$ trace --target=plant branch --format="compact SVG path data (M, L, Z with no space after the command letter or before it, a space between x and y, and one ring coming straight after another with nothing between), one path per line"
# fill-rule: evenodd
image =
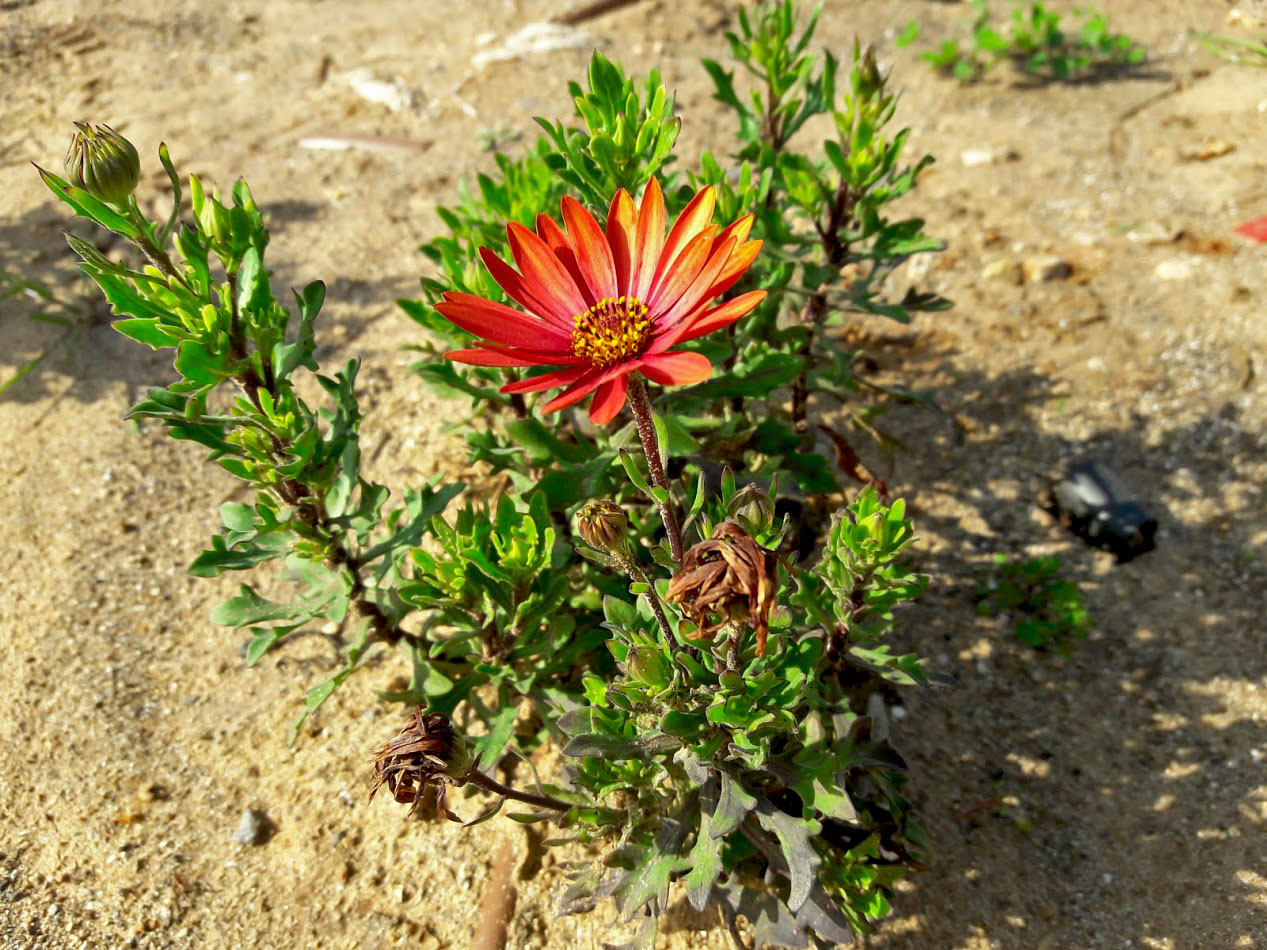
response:
M166 251L151 241L148 230L148 221L134 208L127 208L127 216L136 227L139 233L133 242L151 264L171 280L178 281L188 292L193 293L193 289L174 265Z
M648 589L647 594L650 605L667 643L675 643L675 638L664 611L659 596L647 575L628 553L619 549L612 549L610 553L617 564L637 582L644 584Z
M680 566L684 551L681 530L673 503L670 487L661 458L646 387L641 377L631 374L629 397L641 443L647 460L652 482L666 494L667 501L657 501L669 540L671 552L675 565Z
M800 323L808 328L806 338L799 352L812 362L812 352L818 328L827 315L828 291L847 261L850 248L848 243L841 240L840 231L851 219L859 194L842 178L838 186L826 222L815 226L820 238L826 264L833 269L832 275L809 297L802 311ZM792 389L792 414L794 427L799 434L807 432L808 387L807 382L811 366L807 365L794 381Z
M351 605L369 623L372 639L394 644L403 639L414 647L422 643L417 636L402 630L390 620L379 604L366 596L368 589L362 574L363 567L335 528L328 523L322 503L307 486L294 479L286 479L278 484L277 491L283 501L294 507L300 520L321 536L339 538L329 548L328 559L333 565L346 567L352 580L348 594ZM279 397L276 383L270 372L267 379L262 379L248 361L248 350L237 302L237 276L231 273L227 278L231 300L230 343L231 356L243 366L235 379L257 411L265 416L260 393L266 390L276 403ZM287 453L288 446L282 438L270 430L271 445L274 456L280 461Z

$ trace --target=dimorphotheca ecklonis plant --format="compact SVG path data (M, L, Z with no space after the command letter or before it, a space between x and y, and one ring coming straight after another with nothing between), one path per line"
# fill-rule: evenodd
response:
M733 932L745 918L760 946L843 941L886 913L894 881L917 862L922 843L902 793L904 766L870 700L879 682L926 683L918 658L892 652L893 613L926 583L901 564L915 531L823 413L840 406L850 428L873 434L877 404L860 397L916 398L866 381L833 330L850 313L898 318L949 304L914 288L890 301L886 281L910 255L938 249L918 219L890 220L885 207L912 188L924 163L901 164L905 132L887 132L897 102L871 53L856 49L845 89L836 90L837 61L809 51L815 20L801 30L791 1L740 12L730 57L754 77L751 96L719 62L704 64L739 125L734 146L704 154L695 173L674 170L678 118L655 72L641 85L596 53L584 88L573 83L576 123L542 121L544 136L522 157L505 156L441 217L450 232L422 248L436 269L404 309L429 331L416 372L470 409L458 423L471 459L504 486L489 496L435 480L398 498L360 473L357 361L323 376L315 359L316 319L325 294L319 281L294 294L298 320L273 294L264 258L269 232L248 187L239 180L226 200L191 176L192 222L180 221L181 182L164 146L158 152L177 197L170 219L152 223L138 209L136 151L112 129L81 126L63 177L40 171L59 200L135 245L140 261L109 259L81 239L68 239L118 315L115 329L146 345L175 350L176 382L153 390L131 411L209 449L213 460L253 489L253 501L222 506L224 527L190 569L207 576L278 562L298 591L291 601L266 600L248 583L213 612L216 622L248 630L251 665L311 623L340 623L346 664L307 695L306 717L377 649L399 650L412 673L408 687L385 697L414 709L404 729L378 749L372 786L415 808L430 793L445 815L482 821L510 802L519 821L545 821L601 858L573 865L562 909L573 913L608 895L648 945L675 888L698 908L716 905ZM548 782L517 788L514 761L550 741L561 746L566 765ZM817 114L830 115L836 132L817 153L796 150L797 131ZM299 396L295 378L313 372L326 396L318 406ZM870 483L843 507L841 477Z

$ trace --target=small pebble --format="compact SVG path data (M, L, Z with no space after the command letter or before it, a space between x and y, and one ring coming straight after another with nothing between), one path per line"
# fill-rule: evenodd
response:
M1027 259L1022 264L1025 279L1029 283L1040 283L1066 279L1072 275L1073 269L1069 262L1055 255L1046 255Z
M1159 222L1146 222L1127 232L1126 238L1135 243L1153 246L1173 243L1178 233L1174 228L1164 225Z
M1187 280L1193 275L1192 263L1179 259L1169 259L1161 262L1155 267L1154 276L1161 280Z
M242 814L239 824L232 837L235 842L245 845L261 845L267 841L271 831L271 822L263 811L247 808Z
M989 263L982 269L982 278L989 280L1001 280L1016 285L1022 284L1024 279L1024 273L1020 264L1015 261L1001 259Z

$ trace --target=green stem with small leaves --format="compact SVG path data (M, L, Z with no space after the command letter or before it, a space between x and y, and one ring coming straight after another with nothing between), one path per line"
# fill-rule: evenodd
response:
M620 548L613 548L608 551L618 566L628 574L636 583L640 583L647 587L647 595L650 605L667 643L675 643L675 638L659 597L652 583L646 574L627 552Z

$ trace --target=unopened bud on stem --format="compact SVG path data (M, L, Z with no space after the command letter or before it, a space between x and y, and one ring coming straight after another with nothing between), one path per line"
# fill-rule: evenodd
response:
M619 548L625 540L628 523L626 515L619 506L607 499L585 505L578 516L578 530L583 540L592 547L604 551L612 551Z
M76 122L77 131L71 142L65 161L65 168L70 182L103 202L115 205L122 205L137 187L140 171L139 156L134 146L125 138L106 125Z

